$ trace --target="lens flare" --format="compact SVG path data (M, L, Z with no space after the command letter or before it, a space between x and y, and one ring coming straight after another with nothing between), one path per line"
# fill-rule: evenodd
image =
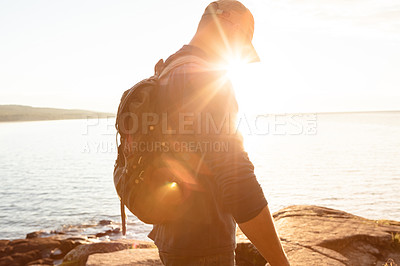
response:
M239 58L234 58L230 60L229 61L226 67L227 72L227 76L231 81L235 80L239 77L243 75L243 72L246 65L246 62Z

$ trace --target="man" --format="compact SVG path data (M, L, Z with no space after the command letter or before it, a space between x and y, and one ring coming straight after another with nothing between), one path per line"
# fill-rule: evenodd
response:
M259 61L258 57L251 43L254 29L254 20L249 10L238 1L228 0L220 0L210 4L204 12L195 35L191 42L169 58L166 62L168 66L180 60L185 60L160 76L161 95L164 105L164 110L168 111L169 129L178 131L178 136L170 136L171 140L175 141L173 147L182 154L182 162L189 166L189 170L184 171L183 179L195 172L191 178L195 180L195 186L186 190L185 201L182 205L183 214L174 220L155 226L149 236L153 239L159 250L161 260L166 265L234 265L234 256L236 223L271 265L289 265L288 261L276 232L263 192L254 174L254 168L243 148L242 138L234 129L234 118L238 109L230 82L226 79L224 70L218 67L229 61L233 57L239 57L249 62ZM188 141L210 144L206 147L194 145L195 149L188 152Z

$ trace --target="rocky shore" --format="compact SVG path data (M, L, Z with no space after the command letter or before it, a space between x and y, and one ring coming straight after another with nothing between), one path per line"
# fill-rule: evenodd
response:
M341 211L317 206L291 206L274 213L273 216L285 250L292 265L349 265L353 266L384 265L400 265L400 222L384 220L370 220ZM131 240L96 241L82 238L66 238L61 235L57 235L49 237L40 237L40 233L27 234L27 239L9 240L0 240L0 265L93 265L160 265L157 248L150 242ZM238 230L237 237L236 261L237 265L263 265L267 263L243 234ZM99 233L98 237L108 233L118 233L118 231Z

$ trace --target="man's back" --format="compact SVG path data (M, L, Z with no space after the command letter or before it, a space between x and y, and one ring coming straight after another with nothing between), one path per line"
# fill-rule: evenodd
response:
M237 104L229 81L225 78L224 72L201 63L211 61L202 50L193 46L185 46L166 61L169 62L183 56L194 56L199 57L199 62L187 63L170 72L165 78L160 80L160 99L164 99L162 110L167 110L169 130L175 130L176 134L169 137L173 141L169 148L181 155L184 164L186 159L194 169L196 182L196 187L190 190L188 199L185 203L185 213L175 221L155 226L149 237L154 239L161 253L190 256L207 256L229 252L233 254L235 246L235 235L236 227L235 218L239 222L246 221L257 215L267 204L260 187L254 176L254 169L244 150L240 136L236 133L233 120L237 112ZM187 128L181 127L183 122ZM192 123L187 123L190 117ZM227 128L223 123L228 123ZM185 134L181 134L183 129Z

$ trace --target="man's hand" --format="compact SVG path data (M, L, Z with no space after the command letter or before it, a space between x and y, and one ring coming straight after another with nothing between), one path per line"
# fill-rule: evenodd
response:
M239 226L242 231L256 247L260 253L268 262L272 266L283 266L290 265L286 255L283 249L276 231L274 226L273 219L270 213L268 206L266 206L257 216L250 220L246 222L239 224Z

